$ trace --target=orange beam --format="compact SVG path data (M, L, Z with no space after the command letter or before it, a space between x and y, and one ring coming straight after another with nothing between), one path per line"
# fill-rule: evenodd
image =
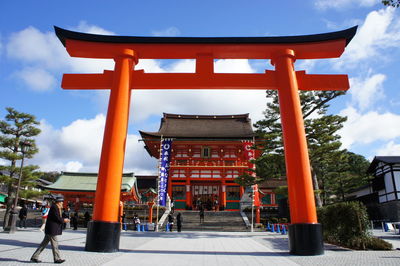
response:
M211 73L204 74L188 73L145 73L142 71L132 71L130 89L203 89L238 89L242 90L246 89L257 90L277 89L276 76L276 71L268 71L264 74L233 74ZM297 71L296 75L299 85L299 90L348 90L349 84L347 75L315 75L305 74L305 71ZM110 89L112 86L114 71L104 71L104 74L64 74L62 82L62 88L71 90L92 89Z
M64 42L68 52L71 57L93 58L115 58L119 53L121 49L130 49L137 52L139 59L186 59L197 58L199 54L212 54L214 59L271 59L275 51L284 49L289 47L296 52L296 59L311 59L334 58L340 57L344 51L346 44L346 39L340 39L327 41L300 43L284 43L280 44L262 43L109 43L68 39Z

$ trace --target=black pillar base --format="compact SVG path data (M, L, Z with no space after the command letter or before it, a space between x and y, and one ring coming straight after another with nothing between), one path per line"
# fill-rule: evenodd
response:
M309 224L303 223L305 224L295 224L289 225L289 244L290 254L297 255L320 255L324 254L323 237L321 224Z
M86 240L85 250L95 252L115 252L119 251L120 232L121 224L117 223L97 221L92 221L88 223L87 235Z

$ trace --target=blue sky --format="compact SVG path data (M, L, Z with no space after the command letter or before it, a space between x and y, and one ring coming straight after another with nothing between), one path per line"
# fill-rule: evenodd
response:
M348 120L341 132L343 147L365 156L369 159L376 155L400 155L400 79L398 62L400 58L400 9L385 8L378 0L306 0L286 1L260 0L247 1L237 0L199 1L191 0L147 1L121 0L117 1L93 0L79 1L29 0L25 1L0 1L0 117L4 119L5 107L13 107L20 111L34 114L41 123L42 134L37 138L40 151L29 163L38 164L42 170L75 171L97 171L109 92L99 91L65 91L60 88L62 73L100 73L105 69L113 69L113 61L70 58L54 34L53 25L77 31L101 34L137 36L198 36L202 37L245 36L281 36L323 33L340 30L359 25L357 34L340 59L320 60L300 60L296 62L296 70L305 70L309 73L349 74L351 88L346 95L332 102L330 112L348 116ZM132 98L125 167L125 171L133 171L138 174L155 173L156 161L147 156L137 130L156 131L163 112L189 114L226 114L249 113L254 122L260 119L266 103L265 92L261 91L134 91ZM219 60L215 62L215 71L245 73L262 72L266 69L273 69L270 62L261 60ZM136 68L151 72L194 72L194 60L142 60Z

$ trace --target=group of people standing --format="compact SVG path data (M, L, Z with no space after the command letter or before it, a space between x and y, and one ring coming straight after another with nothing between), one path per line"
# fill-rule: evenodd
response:
M72 213L71 212L70 207L65 208L67 209L63 209L63 211L61 215L63 219L68 219L69 221L64 223L63 225L63 229L70 229L72 225L73 229L74 230L78 230L79 216L78 212ZM44 200L42 205L41 214L42 220L42 224L39 230L43 232L45 229L45 227L48 215L50 210L51 200ZM84 215L84 227L86 228L88 223L91 219L91 217L88 211L86 211Z
M199 210L203 209L210 210L219 211L220 208L219 207L218 197L211 197L202 200L200 197L196 197L198 198L193 199L193 209L195 210Z
M173 230L174 223L174 219L173 212L170 212L167 218L168 222L167 225L169 229L170 232L174 231ZM178 213L176 217L177 229L178 232L181 232L183 220L182 215L181 213Z

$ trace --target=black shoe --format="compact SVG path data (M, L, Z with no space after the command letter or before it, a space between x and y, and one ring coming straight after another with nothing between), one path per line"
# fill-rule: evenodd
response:
M35 259L36 258L31 258L30 261L36 263L41 263L41 260Z
M64 261L65 263L65 259L62 259L54 261L54 263L59 264L63 263Z

